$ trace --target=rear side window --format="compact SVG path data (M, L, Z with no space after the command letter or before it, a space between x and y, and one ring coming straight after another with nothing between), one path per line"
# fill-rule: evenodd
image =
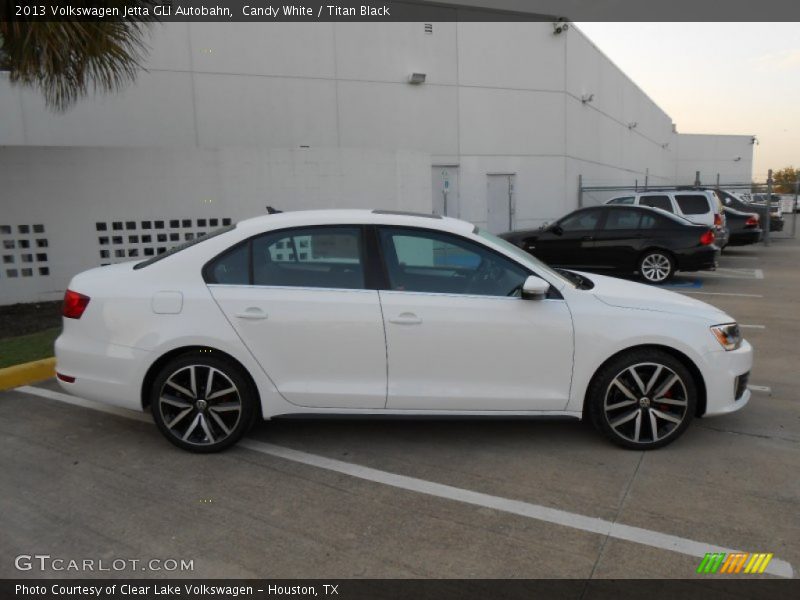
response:
M630 205L634 204L635 197L631 196L623 197L615 198L609 201L608 204L617 205Z
M639 205L658 208L670 212L674 212L669 197L665 195L649 195L640 197Z
M609 209L607 215L603 230L628 230L637 229L639 226L641 211L633 209Z
M676 201L682 213L686 215L693 215L706 214L710 212L710 208L708 200L705 195L691 194L675 194Z
M313 287L339 289L363 289L365 285L365 272L362 252L361 227L312 227L269 233L252 240L253 284L268 286Z

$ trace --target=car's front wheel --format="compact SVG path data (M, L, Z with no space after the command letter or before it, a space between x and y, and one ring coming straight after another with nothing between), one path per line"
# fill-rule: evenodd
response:
M238 365L209 351L202 351L181 356L166 364L155 378L151 391L150 404L154 419L160 430L169 441L182 449L204 453L220 451L234 444L244 435L252 421L256 405L256 395L249 380Z
M638 267L640 276L648 283L663 283L669 280L675 274L675 264L673 259L668 253L658 250L652 250L645 253L640 259Z
M595 427L613 442L626 448L644 450L661 447L674 441L685 431L694 415L697 399L697 387L691 374L683 363L667 352L656 349L642 349L624 353L603 367L593 379L587 400L587 411Z

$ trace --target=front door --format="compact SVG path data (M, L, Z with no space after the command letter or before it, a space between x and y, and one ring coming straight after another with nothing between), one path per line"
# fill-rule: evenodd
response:
M379 234L389 280L388 290L380 292L387 339L389 409L496 411L564 410L568 400L572 370L573 348L572 320L566 304L562 299L527 300L520 298L519 289L530 272L517 263L472 240L446 233L415 228L381 227Z
M211 293L242 340L287 401L299 406L338 408L384 408L386 401L386 349L382 316L377 290L366 288L362 228L358 226L298 228L268 233L252 240L252 285L209 285Z
M597 257L594 251L595 247L595 233L601 222L602 216L602 208L591 208L576 211L568 215L546 230L542 232L532 244L525 249L550 265L576 268L597 266Z

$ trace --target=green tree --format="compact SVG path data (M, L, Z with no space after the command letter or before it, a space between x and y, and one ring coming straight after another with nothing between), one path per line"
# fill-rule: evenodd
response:
M775 193L790 194L795 192L796 181L800 178L800 169L796 169L790 166L773 172L774 187Z
M91 92L114 92L133 82L142 68L141 63L147 51L147 22L154 20L148 15L125 20L59 21L20 20L13 17L14 3L10 0L0 0L0 70L8 72L11 83L32 87L39 90L51 110L62 112L68 109L80 98ZM123 0L108 0L84 4L93 6L122 9ZM143 0L135 2L129 0L126 4L150 7L154 2Z

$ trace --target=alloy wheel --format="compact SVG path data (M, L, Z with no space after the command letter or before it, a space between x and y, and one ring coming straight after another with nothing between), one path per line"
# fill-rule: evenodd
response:
M641 264L640 270L644 278L650 282L657 283L665 281L671 273L672 269L672 265L670 259L665 255L658 253L652 253L644 257Z
M228 375L213 366L200 364L192 364L178 369L168 376L158 394L158 409L164 425L169 433L177 439L187 444L198 446L209 446L226 440L237 427L242 416L243 406L240 391Z
M638 444L656 443L668 437L679 428L687 416L689 403L686 385L678 374L666 365L653 362L643 362L629 366L614 377L606 391L603 404L605 419L615 434L624 440Z

